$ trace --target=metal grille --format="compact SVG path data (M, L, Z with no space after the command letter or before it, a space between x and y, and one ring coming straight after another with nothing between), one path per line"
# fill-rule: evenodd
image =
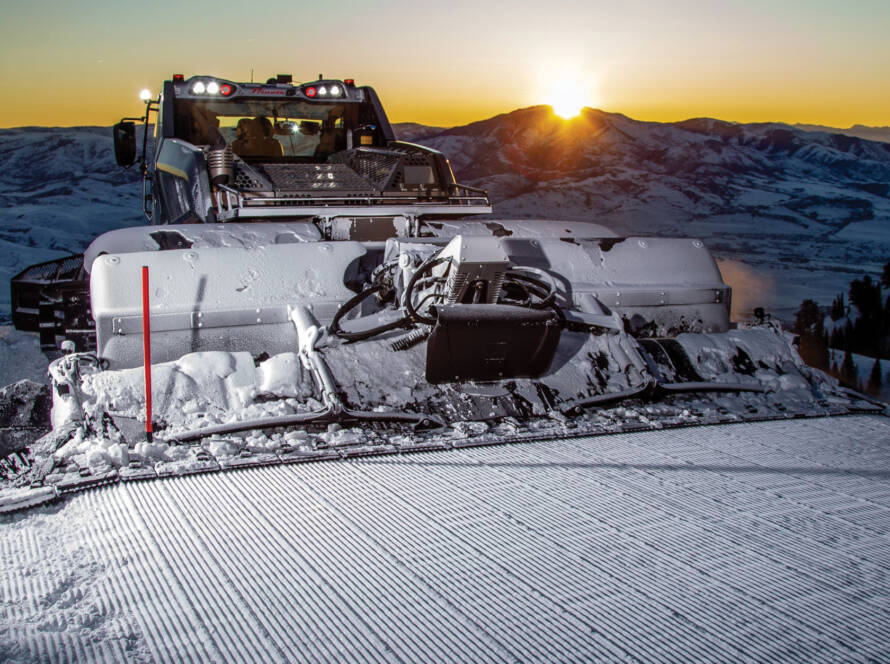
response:
M459 272L449 279L446 285L447 292L446 299L446 303L453 304L458 301L466 287L469 277L467 273L463 272Z
M236 161L234 164L234 186L240 190L262 190L266 188L260 180L252 176L245 168L242 162Z
M487 302L491 304L497 303L505 278L505 271L497 271L489 284L487 296Z
M432 155L395 149L358 148L337 153L329 157L329 163L317 164L294 163L254 164L247 165L237 160L234 165L234 187L242 191L271 191L282 192L305 191L347 191L360 192L393 190L403 182L404 166L423 166L434 167Z
M372 189L368 181L344 164L267 164L262 167L264 173L272 182L277 190L368 190Z
M409 166L433 166L431 155L422 153L406 153L405 158L404 165Z
M435 166L432 154L422 152L418 152L395 145L392 149L402 155L402 163L389 185L394 188L403 188L405 177L404 168L415 166L429 167L435 173Z
M78 276L83 264L83 255L76 255L61 259L47 262L31 266L15 277L16 280L23 281L49 281L63 279L74 279Z
M401 154L389 151L366 149L368 148L346 151L332 156L331 160L344 164L371 183L378 190L383 190L391 187L394 173L400 172L400 166L404 158Z
M333 164L260 164L252 165L253 170L272 184L271 188L261 180L253 176L242 166L235 168L235 186L242 190L307 191L373 191L374 187L366 179L344 164L335 163Z
M446 285L446 303L451 304L457 303L460 298L464 295L464 292L468 285L469 277L468 273L459 273L449 279ZM496 304L500 294L505 277L505 271L499 271L494 273L493 277L489 283L486 298L486 302L490 304Z

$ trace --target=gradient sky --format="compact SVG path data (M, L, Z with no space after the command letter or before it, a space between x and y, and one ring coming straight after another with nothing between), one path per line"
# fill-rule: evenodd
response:
M295 82L314 79L320 73L375 86L393 122L408 121L447 126L463 124L522 107L553 101L548 93L551 82L567 77L584 92L586 105L644 120L667 121L706 116L728 120L802 122L845 127L855 123L890 126L890 4L889 0L700 2L689 0L658 2L653 0L514 2L505 0L429 2L399 0L310 3L276 0L260 3L193 0L157 0L135 4L117 1L0 0L0 86L5 92L0 112L0 126L111 124L124 115L140 115L142 107L137 97L140 88L158 89L173 73L218 75L235 81L262 80L278 73L293 73Z

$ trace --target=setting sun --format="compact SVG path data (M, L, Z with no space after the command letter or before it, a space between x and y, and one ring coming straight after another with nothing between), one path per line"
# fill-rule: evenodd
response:
M587 86L583 85L576 77L566 77L552 82L547 93L545 102L553 108L554 113L565 119L576 117L589 102Z

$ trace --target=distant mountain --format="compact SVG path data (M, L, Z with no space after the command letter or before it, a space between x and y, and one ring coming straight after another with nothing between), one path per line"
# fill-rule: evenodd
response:
M807 131L817 131L829 133L841 134L875 141L890 142L890 126L886 126L874 127L857 124L845 129L829 127L820 125L802 124L799 123L792 126Z
M684 231L690 222L704 220L711 223L727 215L743 214L814 233L835 233L850 224L875 218L876 213L889 213L890 146L840 135L810 133L775 124L740 125L705 118L669 124L636 121L621 115L586 109L579 118L567 122L553 115L548 107L532 107L417 139L450 155L455 172L469 184L489 186L500 213L539 216L555 209L560 218L590 218L591 214L619 230Z
M808 132L778 123L739 124L704 118L672 123L640 122L621 115L586 108L579 118L564 122L546 107L538 105L417 139L449 155L457 176L466 184L488 188L499 216L594 220L623 233L656 233L701 237L723 258L744 262L751 279L783 286L763 299L766 305L791 307L807 296L825 300L846 289L849 280L867 270L877 275L890 253L890 144L823 132Z
M141 193L137 168L121 169L114 161L111 129L107 127L45 128L40 126L0 130L0 285L0 322L9 316L9 290L6 285L12 276L31 264L82 251L96 234L115 228L140 223L144 218L140 211Z
M395 123L392 125L395 133L399 140L410 142L414 142L441 133L447 129L443 127L429 126L416 123L405 122L407 123Z
M876 276L890 255L890 145L826 131L809 131L781 124L734 124L706 118L674 123L640 122L622 115L587 109L576 119L564 122L545 107L529 107L461 127L443 128L404 123L395 126L398 137L442 150L450 159L460 182L489 189L498 216L509 217L593 220L619 232L701 237L723 261L721 267L736 287L733 299L742 310L758 304L793 308L806 296L827 303L865 270ZM36 128L0 129L0 279L3 283L30 264L83 250L95 235L110 229L144 222L137 168L122 170L114 163L110 128ZM0 287L0 320L9 314L9 289Z

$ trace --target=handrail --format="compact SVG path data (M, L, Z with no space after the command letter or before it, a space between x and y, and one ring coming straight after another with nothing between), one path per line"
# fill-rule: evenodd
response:
M230 210L234 207L242 208L247 207L263 207L272 204L289 203L293 204L298 203L339 202L362 203L371 204L377 202L396 204L399 199L407 200L413 205L427 205L431 206L452 205L465 205L472 201L478 204L490 205L490 200L484 195L451 196L437 200L418 196L404 195L392 196L370 195L336 196L327 196L295 194L291 196L253 196L241 194L226 187L222 190L227 194L236 194L236 200L234 204L230 197L226 197L225 208Z

